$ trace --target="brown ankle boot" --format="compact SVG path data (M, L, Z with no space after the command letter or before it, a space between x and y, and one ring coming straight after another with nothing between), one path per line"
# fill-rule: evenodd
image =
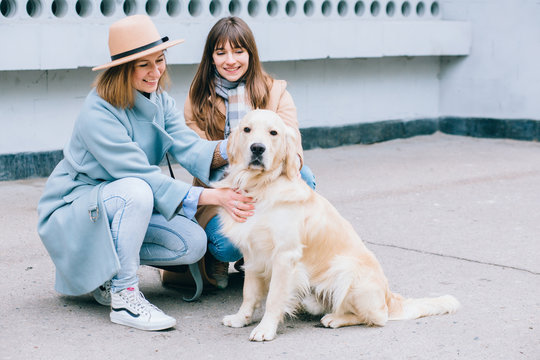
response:
M228 274L229 266L229 262L222 262L216 259L212 256L207 253L210 256L205 256L207 259L206 268L208 275L214 279L216 283L216 287L220 289L224 289L228 286L228 282L229 272Z

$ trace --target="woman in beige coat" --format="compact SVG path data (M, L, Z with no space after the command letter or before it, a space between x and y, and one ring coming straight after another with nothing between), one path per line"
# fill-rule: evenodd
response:
M218 21L209 32L200 64L190 88L189 95L185 102L184 113L186 124L204 139L211 140L226 140L230 131L250 109L268 109L276 112L284 121L289 126L299 133L296 109L292 97L286 89L286 82L282 80L275 80L264 71L260 63L254 36L246 23L238 17L227 17ZM220 231L220 224L215 206L200 206L197 212L197 221L205 229L208 239L208 249L211 256L207 255L207 274L214 280L218 288L225 288L228 283L228 263L241 259L242 255ZM299 135L297 148L298 158L298 166L302 177L311 187L315 188L314 178L310 169L303 165L303 152ZM237 215L240 221L253 211L253 203L238 203ZM198 187L203 185L199 179L194 179L195 183Z

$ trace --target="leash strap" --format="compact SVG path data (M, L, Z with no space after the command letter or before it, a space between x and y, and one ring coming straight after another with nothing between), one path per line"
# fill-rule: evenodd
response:
M168 155L168 153L166 153L166 158L167 162L171 177L174 179L175 179L175 178L172 168Z

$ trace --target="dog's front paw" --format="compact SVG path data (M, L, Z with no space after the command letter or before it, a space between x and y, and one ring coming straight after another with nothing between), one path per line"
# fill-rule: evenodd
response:
M251 341L269 341L273 340L276 336L276 333L277 327L272 325L265 325L261 323L251 332L249 339Z
M241 314L237 313L237 314L225 316L222 321L223 325L230 327L238 328L243 327L249 324L251 320L251 318L247 316L242 316Z

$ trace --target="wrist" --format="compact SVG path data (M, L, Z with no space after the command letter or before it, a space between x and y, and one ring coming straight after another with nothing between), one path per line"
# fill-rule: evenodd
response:
M199 197L199 205L217 205L219 204L217 200L217 190L215 189L205 188L201 193Z

